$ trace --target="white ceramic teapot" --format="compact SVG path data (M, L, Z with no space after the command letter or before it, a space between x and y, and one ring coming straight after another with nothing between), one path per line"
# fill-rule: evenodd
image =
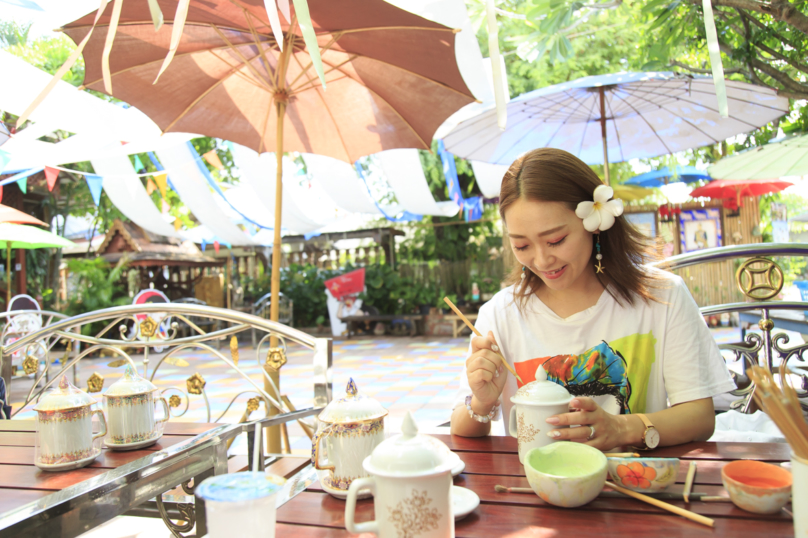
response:
M323 489L333 496L344 499L352 481L358 478L367 476L362 466L363 460L371 454L376 446L384 440L384 418L388 412L379 402L372 398L359 394L355 381L351 378L346 388L346 397L330 402L318 417L318 430L312 440L312 462L317 470L318 476ZM321 447L325 443L325 450Z
M109 387L103 396L105 410L108 421L108 433L103 443L109 448L119 450L132 450L155 444L162 435L164 427L170 416L169 405L164 397L155 398L157 388L154 384L140 376L131 365L127 365L123 376ZM163 416L158 419L154 416L158 402L163 408Z
M569 411L569 403L573 396L562 386L547 380L547 375L544 367L540 365L535 373L535 381L528 383L517 390L516 394L509 399L515 404L510 410L509 421L509 434L518 439L518 454L520 463L524 463L524 455L533 448L544 446L555 441L546 433L553 429L564 428L568 426L554 426L547 423L546 419L554 415L565 413Z
M107 426L102 410L93 410L92 406L97 401L70 383L65 374L60 380L58 386L44 394L34 409L37 413L37 431L35 457L35 465L41 469L49 471L62 471L80 468L91 463L101 452L100 446L96 446L94 441L107 434ZM99 433L93 434L92 416L98 414L102 425Z
M412 414L408 412L402 424L402 434L383 441L363 463L364 469L372 476L354 480L349 488L345 511L346 529L353 533L372 533L382 538L397 538L401 536L416 536L420 538L454 538L454 519L451 496L452 478L451 469L458 462L444 444L432 437L418 434L418 430ZM366 488L374 495L374 521L359 523L354 522L357 494Z

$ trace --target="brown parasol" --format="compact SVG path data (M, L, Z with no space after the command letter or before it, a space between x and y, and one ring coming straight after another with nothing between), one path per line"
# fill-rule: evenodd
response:
M379 0L308 0L309 13L319 45L327 89L322 87L306 48L294 9L284 31L282 52L271 30L263 0L191 0L181 40L169 68L156 79L170 46L173 20L168 20L156 31L146 2L115 2L121 12L109 59L112 94L145 112L166 132L190 132L230 140L262 152L275 150L277 157L275 222L271 288L271 320L278 320L282 176L283 151L318 153L353 163L358 157L387 149L406 147L429 149L433 133L449 115L474 100L459 71L455 58L454 29L432 22ZM102 58L113 11L109 9L101 15L83 51L86 87L103 92ZM65 26L62 31L79 44L93 28L95 12ZM161 11L167 17L177 11L178 0L159 0Z

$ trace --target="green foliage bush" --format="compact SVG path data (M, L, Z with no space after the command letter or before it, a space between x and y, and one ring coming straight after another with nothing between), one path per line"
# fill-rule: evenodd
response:
M65 310L68 315L73 316L106 308L127 304L131 301L121 280L121 276L126 268L127 262L126 258L122 258L114 267L110 267L109 263L101 257L91 259L72 259L67 262L69 272L77 278L77 286L75 292L70 298ZM102 328L103 323L86 325L81 329L84 334L93 334Z

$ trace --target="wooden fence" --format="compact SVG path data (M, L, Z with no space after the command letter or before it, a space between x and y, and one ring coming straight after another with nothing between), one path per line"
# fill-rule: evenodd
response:
M504 279L505 270L503 260L499 257L482 261L430 262L408 263L400 263L398 267L399 274L403 277L410 277L419 285L433 284L451 294L455 294L458 298L467 296L471 291L472 283L476 282L481 290L498 291L500 282Z

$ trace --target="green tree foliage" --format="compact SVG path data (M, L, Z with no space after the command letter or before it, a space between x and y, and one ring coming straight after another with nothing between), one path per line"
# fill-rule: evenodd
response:
M77 279L75 291L70 297L65 312L71 316L120 305L128 304L131 300L123 286L121 278L126 268L127 262L126 258L122 258L114 267L110 267L109 263L101 257L90 259L72 259L67 262L69 272ZM82 327L83 334L96 334L92 331L100 330L99 324L93 324Z

